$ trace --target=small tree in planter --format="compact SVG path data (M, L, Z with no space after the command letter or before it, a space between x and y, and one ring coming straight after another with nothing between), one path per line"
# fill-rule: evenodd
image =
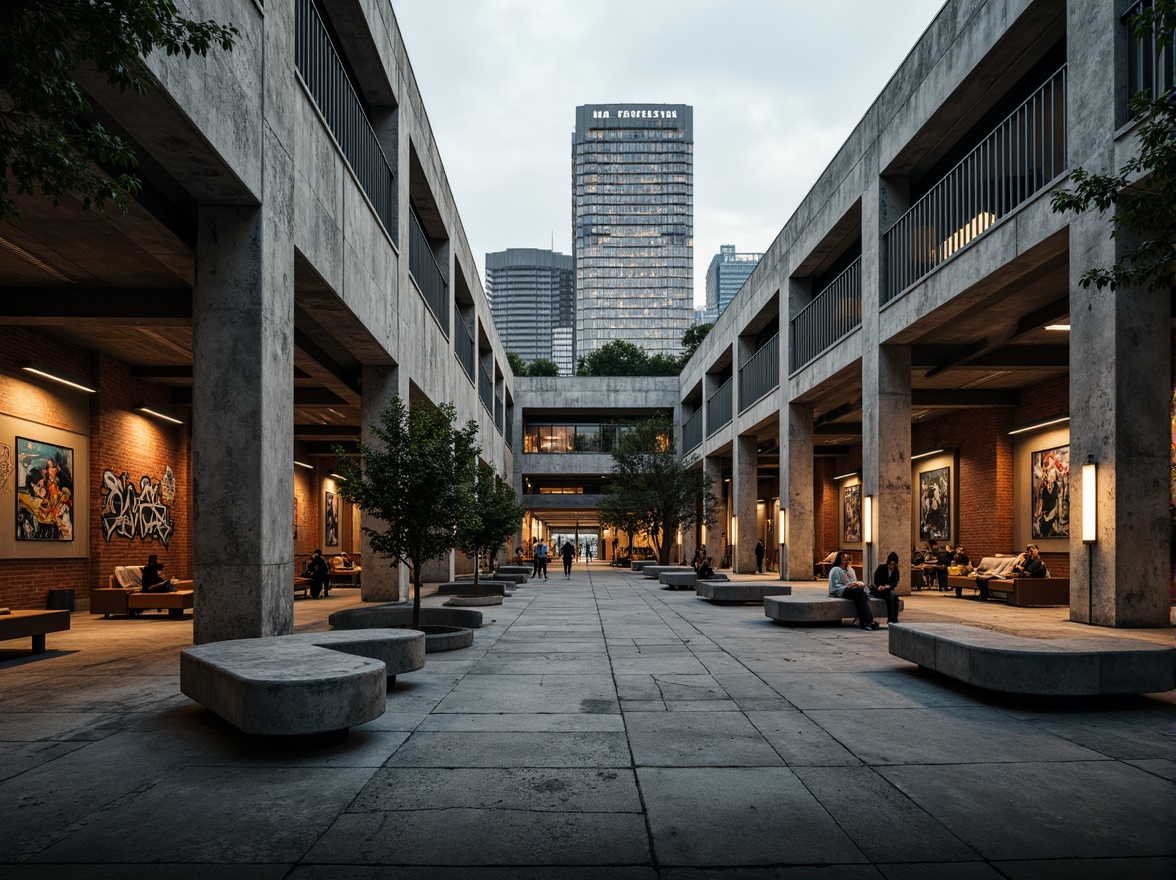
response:
M443 558L455 545L456 524L470 506L479 446L476 442L477 426L472 420L462 429L454 425L456 414L453 406L447 403L435 408L415 403L408 408L397 396L381 411L379 423L371 426L383 449L360 442L358 459L339 459L340 495L386 525L382 530L363 526L375 552L390 560L393 567L406 563L411 569L413 588L413 628L420 627L421 569L426 562Z
M471 500L458 519L455 546L475 559L473 594L477 596L479 592L479 573L478 556L483 551L490 551L502 544L517 530L526 512L525 506L520 503L513 487L499 476L490 465L479 463L473 485Z

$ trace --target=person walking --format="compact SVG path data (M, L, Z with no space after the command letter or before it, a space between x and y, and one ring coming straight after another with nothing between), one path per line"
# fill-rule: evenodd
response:
M869 607L868 595L865 584L857 579L849 560L849 553L840 550L836 557L834 565L830 572L828 594L833 597L850 599L857 610L858 624L863 630L877 630L881 627L874 620Z
M763 563L765 552L765 548L762 540L758 540L755 546L754 550L756 562L757 573L763 573Z
M547 572L547 567L549 548L546 542L541 538L536 544L534 550L536 578L541 574L544 580L548 579Z
M561 553L565 575L565 579L570 579L570 575L572 570L573 560L576 552L576 548L570 540L567 540L561 549Z
M315 548L308 564L312 580L311 589L311 597L317 599L322 594L329 596L329 572L327 564L321 553L321 549Z

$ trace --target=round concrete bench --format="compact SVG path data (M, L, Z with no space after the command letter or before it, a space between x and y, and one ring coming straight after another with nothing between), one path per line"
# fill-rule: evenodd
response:
M474 589L473 580L448 582L439 584L437 590L437 595L449 596L454 595L474 595ZM478 594L505 596L513 592L514 584L501 581L479 581L478 588Z
M698 580L695 587L697 597L718 604L732 604L759 603L770 596L790 596L792 589L789 585L776 581L724 581Z
M387 685L396 675L422 668L425 662L425 634L406 630L375 629L358 632L303 633L284 636L219 642L187 648L181 653L180 690L245 733L286 737L328 736L333 739L342 738L350 727L370 721L385 713Z
M1081 636L1058 639L1037 639L952 623L897 624L889 626L889 651L893 655L974 686L1004 693L1040 696L1090 696L1165 692L1176 687L1176 648L1135 639L1100 636Z
M395 603L345 609L330 614L327 621L335 630L360 630L377 628L411 626L413 609L411 605ZM480 628L483 620L482 612L467 608L458 608L423 606L420 610L420 624L428 626L455 626L473 629Z
M693 589L697 582L697 575L695 571L691 570L684 571L664 572L659 575L659 582L666 587L676 589Z
M851 600L826 596L777 596L766 596L763 600L766 616L781 624L794 625L839 624L844 620L856 618L856 610ZM870 609L876 619L886 619L887 615L885 604L880 598L870 598ZM899 598L899 607L900 613L904 606L903 600Z

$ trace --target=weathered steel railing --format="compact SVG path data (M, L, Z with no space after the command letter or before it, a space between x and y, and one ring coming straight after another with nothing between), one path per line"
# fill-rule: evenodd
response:
M476 361L476 354L474 338L472 332L463 319L459 319L456 323L458 328L456 336L455 349L456 356L471 382L474 380Z
M703 415L702 408L696 411L684 422L682 430L683 444L683 451L687 452L701 445L703 438Z
M428 306L441 325L447 338L449 334L449 304L446 283L442 272L436 261L428 238L415 215L411 214L409 267L410 271Z
M707 436L711 436L724 426L730 423L732 419L732 379L728 379L706 402L706 428Z
M790 371L794 372L813 360L861 324L861 261L859 257L820 292L790 322L790 344L789 355Z
M741 413L766 394L779 386L780 379L779 360L779 333L770 338L739 370L739 409Z
M1127 31L1128 49L1128 99L1141 91L1152 97L1163 95L1176 87L1176 50L1172 34L1168 34L1167 45L1161 46L1160 34L1153 25L1147 32L1136 37L1134 19L1141 14L1152 12L1156 0L1141 0L1131 7L1122 18Z

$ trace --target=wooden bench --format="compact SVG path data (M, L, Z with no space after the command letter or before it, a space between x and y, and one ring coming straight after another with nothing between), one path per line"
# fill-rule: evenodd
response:
M133 617L139 616L141 611L155 609L168 611L168 616L174 619L183 619L185 611L194 608L194 590L177 590L173 592L146 592L133 588L118 587L93 590L91 594L90 614L102 614L108 619L112 614Z
M988 597L1002 600L1008 605L1024 607L1031 606L1069 605L1069 578L1000 578L987 580ZM963 598L963 589L971 589L980 592L974 576L948 576L948 586L954 589L957 598Z
M70 613L66 610L14 610L6 614L0 615L0 641L28 637L32 639L31 654L43 654L46 649L45 638L47 633L70 630Z
M1176 648L1133 639L1102 636L1080 636L1057 639L1031 638L953 623L901 623L888 626L890 654L952 678L987 690L1021 695L1086 696L1167 692L1176 686Z
M856 618L857 613L852 600L827 596L789 596L776 595L763 598L765 615L778 623L786 625L800 625L841 624L844 620ZM870 610L876 619L886 619L888 614L883 599L870 597ZM899 599L899 611L904 608L903 600Z

